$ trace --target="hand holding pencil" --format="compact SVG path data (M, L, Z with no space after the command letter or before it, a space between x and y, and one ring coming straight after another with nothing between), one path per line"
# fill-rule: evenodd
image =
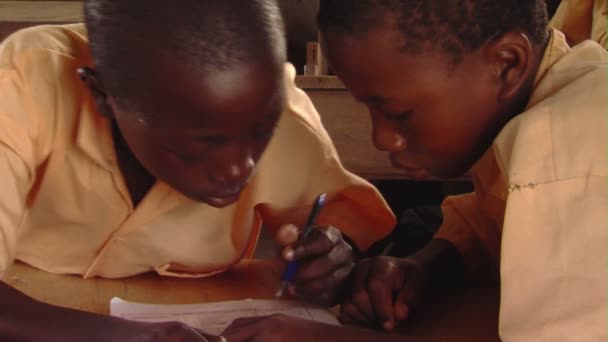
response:
M277 295L282 295L284 288L293 295L300 296L307 300L324 305L332 305L336 303L340 289L355 266L353 248L344 238L342 234L337 228L329 226L317 227L315 221L325 202L325 194L321 194L314 203L306 226L299 228L294 225L286 225L280 228L277 241L283 248L282 256L288 264L280 284L276 284L279 289Z

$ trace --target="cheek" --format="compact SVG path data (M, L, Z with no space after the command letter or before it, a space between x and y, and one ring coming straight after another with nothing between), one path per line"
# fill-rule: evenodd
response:
M201 170L200 164L207 164L206 162L201 163L201 160L193 161L186 161L171 153L165 152L158 152L154 161L154 172L163 180L169 183L180 183L187 182L196 175L200 177L201 173L200 168Z
M252 139L252 141L247 145L251 146L252 153L252 157L256 164L257 164L259 160L266 150L272 140L272 139L271 135L270 137L258 138Z
M411 157L428 166L447 163L449 164L456 163L467 154L471 144L469 133L469 125L457 111L453 107L440 104L429 107L428 111L418 113L402 126L402 131L407 140L407 152Z
M144 153L146 162L145 167L154 175L169 184L184 187L194 188L205 187L209 180L209 177L221 173L225 170L229 169L230 165L242 163L245 156L244 151L249 150L249 157L257 163L270 142L270 138L262 139L248 139L237 146L212 148L210 147L196 156L196 158L186 159L179 157L175 153L158 148L151 144L147 145Z
M436 159L432 161L439 169L443 169L450 176L459 175L467 171L481 154L487 147L483 142L483 135L487 129L487 115L479 109L484 107L482 103L481 106L456 106L446 107L436 122L428 126L428 130L434 133L426 135L431 138L426 139L428 155L434 155Z
M144 165L153 175L167 183L172 185L181 184L192 183L194 179L202 180L207 178L206 175L208 173L207 166L214 164L208 160L207 154L201 154L195 158L190 159L181 157L173 152L157 146L153 144L148 144L146 151L146 164Z
M127 131L123 131L124 136L130 150L133 155L146 170L159 179L162 174L160 171L166 167L166 162L167 156L166 152L159 148L153 143L151 143L149 138L142 132L135 130L131 130Z

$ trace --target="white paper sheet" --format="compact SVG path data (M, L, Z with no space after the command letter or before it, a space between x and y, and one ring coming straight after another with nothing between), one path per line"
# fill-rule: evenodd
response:
M111 301L110 310L112 316L138 321L153 322L179 321L209 333L219 335L234 320L241 317L263 316L276 314L280 314L337 325L340 325L334 315L326 309L292 301L266 300L245 300L200 304L178 305L162 305L133 303L114 297Z

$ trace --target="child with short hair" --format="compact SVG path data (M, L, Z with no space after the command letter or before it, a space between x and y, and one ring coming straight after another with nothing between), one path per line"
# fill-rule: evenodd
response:
M608 218L608 152L607 148L608 110L608 54L603 47L589 40L571 48L560 31L549 29L544 0L321 0L319 20L329 64L357 99L369 106L374 126L374 145L389 153L393 163L417 178L459 176L470 170L476 192L447 199L443 205L444 221L434 240L417 253L404 259L382 257L360 261L353 276L352 292L346 295L340 318L347 323L364 323L390 331L413 312L426 294L449 287L465 276L501 280L500 337L505 341L605 341L608 336L607 322ZM224 334L235 341L257 341L257 336L278 340L303 341L313 340L384 341L419 341L415 338L323 325L281 317L244 319L236 322Z
M365 249L392 229L395 219L380 195L370 184L345 170L309 98L294 85L295 68L285 63L285 44L280 13L275 0L214 1L210 0L151 1L91 0L84 2L86 25L44 26L27 29L10 36L0 47L0 256L0 275L5 274L14 258L52 273L113 278L127 277L146 272L183 277L202 277L222 272L252 255L262 223L278 236L279 242L288 246L295 231L304 224L316 196L327 191L327 204L318 220L319 226L297 249L307 253L295 280L297 294L331 304L342 281L352 270L357 249ZM183 325L136 323L54 307L35 302L0 282L0 340L104 340L117 341L175 338L201 340L200 334Z

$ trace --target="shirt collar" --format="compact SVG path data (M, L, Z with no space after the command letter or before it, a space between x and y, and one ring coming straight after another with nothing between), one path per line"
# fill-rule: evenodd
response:
M77 125L76 140L76 145L89 157L102 167L110 171L117 166L117 159L112 136L112 125L111 120L101 115L95 107L94 102L90 93L83 83L81 106L80 113Z
M544 79L551 68L571 50L564 35L559 30L551 29L552 33L534 82L531 96L525 110L527 110L532 107L541 102L552 94L551 89L538 87L539 85Z

